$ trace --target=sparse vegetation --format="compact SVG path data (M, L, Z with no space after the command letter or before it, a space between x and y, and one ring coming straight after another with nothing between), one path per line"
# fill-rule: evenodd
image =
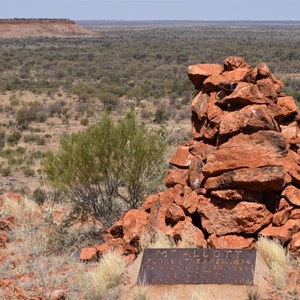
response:
M290 259L286 250L279 241L275 239L271 240L263 237L259 237L257 244L257 248L260 253L266 262L271 271L271 275L274 281L275 286L279 289L283 289L286 285L287 281L288 270L290 265Z
M157 134L149 132L144 126L137 123L135 114L132 112L118 123L114 123L110 115L105 115L99 123L80 133L63 136L60 142L60 149L58 153L49 153L44 162L44 170L48 177L49 181L54 187L70 192L75 210L79 209L84 212L92 214L107 226L111 225L115 219L124 211L130 208L135 208L141 203L145 194L153 192L153 187L157 186L163 174L163 161L166 145Z

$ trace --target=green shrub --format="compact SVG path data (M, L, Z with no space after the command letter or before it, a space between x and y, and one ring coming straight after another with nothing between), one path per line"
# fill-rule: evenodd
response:
M20 140L22 136L21 132L17 131L13 131L12 133L7 136L7 143L12 146L13 146L17 145Z
M106 114L98 124L89 127L86 131L70 135L64 135L60 141L60 149L58 153L50 152L44 161L44 170L51 184L56 188L70 192L74 206L93 215L106 225L111 225L124 209L135 208L141 203L145 194L153 192L161 181L163 173L162 168L164 167L163 160L166 149L166 142L162 141L157 133L152 133L144 126L137 123L135 114L132 112L118 123L114 123L110 115Z
M10 167L2 167L1 170L1 174L3 177L7 177L10 176L12 171Z
M22 168L23 172L26 177L34 177L35 175L35 170L27 166L26 166Z

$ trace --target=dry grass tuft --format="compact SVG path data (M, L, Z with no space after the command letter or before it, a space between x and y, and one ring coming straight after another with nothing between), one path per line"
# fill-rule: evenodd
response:
M112 299L118 299L119 295L119 288L122 282L123 277L126 268L126 264L124 260L117 254L113 252L105 254L100 262L96 267L96 268L88 272L83 278L81 287L83 292L89 300Z
M177 298L175 294L175 291L172 289L168 290L166 290L163 295L162 294L161 300L176 300Z
M142 285L138 285L136 288L134 295L134 300L148 300L149 298L149 287L147 285L143 285L142 283Z
M158 229L155 229L155 232L151 239L150 233L145 232L143 233L140 239L140 246L141 250L142 250L146 248L175 248L177 247L176 243L174 239Z
M262 256L265 261L270 269L272 278L273 278L274 282L276 288L281 290L286 286L288 274L288 270L290 265L290 260L289 256L287 252L277 239L271 240L263 237L259 237L257 244L257 249Z
M209 291L193 291L191 295L191 300L225 300L225 299L222 295L221 297L217 296L213 293Z

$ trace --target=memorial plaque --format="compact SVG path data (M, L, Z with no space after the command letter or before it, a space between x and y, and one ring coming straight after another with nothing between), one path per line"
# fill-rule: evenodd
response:
M256 250L252 249L210 249L193 248L189 249L145 249L143 255L141 266L138 277L138 284L225 284L248 285L253 285L254 274L255 270Z

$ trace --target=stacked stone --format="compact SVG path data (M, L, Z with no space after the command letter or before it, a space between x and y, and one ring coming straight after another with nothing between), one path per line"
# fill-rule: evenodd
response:
M253 68L240 57L227 57L223 66L218 64L201 64L188 66L188 75L197 92L192 102L192 138L184 145L179 147L169 163L173 166L168 172L166 179L167 190L147 198L141 210L132 210L126 213L123 218L111 227L105 237L106 243L94 247L98 256L112 247L124 254L133 254L138 252L138 245L142 233L157 228L180 241L183 235L191 242L200 247L225 248L252 248L259 235L280 240L296 256L300 256L300 140L298 108L293 98L282 93L283 83L274 77L264 62Z

